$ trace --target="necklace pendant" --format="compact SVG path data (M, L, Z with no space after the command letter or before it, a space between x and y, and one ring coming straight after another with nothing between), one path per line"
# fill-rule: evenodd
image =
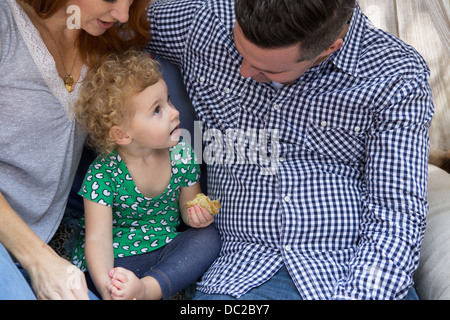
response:
M71 93L73 91L74 81L73 77L71 75L67 75L64 79L65 86L68 92Z

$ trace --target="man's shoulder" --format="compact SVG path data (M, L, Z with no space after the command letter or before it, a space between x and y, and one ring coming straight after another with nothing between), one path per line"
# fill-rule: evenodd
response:
M198 17L203 19L208 15L214 16L224 23L226 24L230 21L234 26L234 1L212 0L195 0L198 11Z
M425 61L416 49L406 43L394 35L374 27L369 26L366 30L363 40L361 44L361 48L358 66L360 75L371 77L401 77L405 78L414 77L419 74L428 74L429 70Z
M217 16L221 17L225 17L234 16L234 1L210 0L179 0L173 1L167 0L169 1L161 1L153 2L151 5L153 9L157 8L162 10L159 12L168 14L173 11L180 12L195 12L202 17L202 14L205 10Z

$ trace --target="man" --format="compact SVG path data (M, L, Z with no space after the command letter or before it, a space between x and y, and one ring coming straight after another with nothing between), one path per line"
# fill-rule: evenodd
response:
M221 254L201 279L194 299L403 299L414 292L412 276L418 265L420 248L425 226L428 146L428 131L433 112L428 67L416 51L393 36L375 28L361 12L355 0L168 0L152 4L149 14L153 36L148 49L180 66L190 98L203 125L209 194L220 199L223 208L215 221L223 242Z

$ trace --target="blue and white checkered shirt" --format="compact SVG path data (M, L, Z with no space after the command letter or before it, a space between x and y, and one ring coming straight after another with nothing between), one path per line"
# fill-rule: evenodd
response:
M208 163L208 194L220 198L222 209L215 222L223 240L223 248L220 255L205 274L198 287L202 292L226 294L238 297L271 278L285 264L303 299L400 299L405 297L418 264L427 210L427 171L429 140L429 127L434 110L428 81L429 71L425 62L416 51L393 36L375 28L357 7L355 11L341 49L319 65L311 69L290 85L276 86L242 78L239 72L242 58L234 46L232 30L235 22L232 0L170 0L154 3L149 13L153 37L148 49L180 66L188 92L203 126L204 147L203 160Z

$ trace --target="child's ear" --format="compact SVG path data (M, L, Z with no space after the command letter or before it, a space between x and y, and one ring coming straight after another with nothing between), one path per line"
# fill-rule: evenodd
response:
M130 144L132 139L131 138L123 128L119 126L113 126L109 131L109 137L114 140L116 144L121 145L126 145Z

